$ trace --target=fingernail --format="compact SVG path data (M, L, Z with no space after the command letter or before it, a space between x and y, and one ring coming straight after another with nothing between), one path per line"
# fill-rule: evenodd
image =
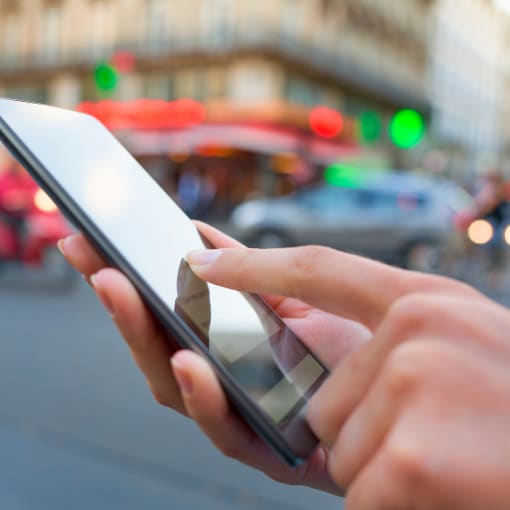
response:
M58 249L62 255L62 256L66 257L67 254L66 249L66 242L67 238L63 238L65 239L60 239L57 244L57 247Z
M175 355L171 360L172 369L173 369L174 376L182 393L190 395L192 391L192 381L190 375L183 369Z
M60 252L64 257L68 258L71 255L72 247L71 250L69 249L73 242L73 238L79 237L75 234L74 234L59 240L57 244L57 246Z
M95 274L90 277L90 282L92 286L96 292L100 301L107 310L113 316L115 311L112 303L107 295L103 292L103 288L97 274Z
M186 261L192 266L206 266L211 264L222 254L223 250L219 249L213 249L209 250L203 249L197 249L191 251L187 253L186 257Z

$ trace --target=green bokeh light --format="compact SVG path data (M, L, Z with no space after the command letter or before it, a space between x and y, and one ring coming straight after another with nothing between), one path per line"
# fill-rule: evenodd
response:
M403 149L409 149L419 144L424 138L426 129L425 122L421 114L411 109L405 109L396 113L390 123L389 130L390 138L395 145Z
M106 63L100 63L96 68L94 72L94 78L96 86L99 91L106 92L111 92L115 90L118 84L119 80L118 73L114 66L110 65Z
M361 113L359 117L359 126L361 138L362 142L371 143L378 141L381 137L383 129L383 122L381 116L377 112L373 111L366 111Z
M363 170L357 167L351 165L340 163L333 163L324 170L324 178L325 182L333 186L336 186L348 188L358 188L362 182Z

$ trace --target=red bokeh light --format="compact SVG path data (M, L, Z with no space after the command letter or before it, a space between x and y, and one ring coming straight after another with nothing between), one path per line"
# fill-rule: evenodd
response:
M191 99L184 98L173 101L167 101L141 98L126 102L121 102L106 100L95 103L91 102L80 103L77 110L94 116L110 129L118 129L135 128L146 129L179 128L190 127L205 122L206 112L204 105Z
M136 62L136 58L134 54L128 51L117 51L111 56L110 62L118 71L122 73L126 73L131 71L135 68Z
M318 106L311 109L309 116L309 123L312 131L319 136L327 138L332 138L338 136L342 130L344 124L342 115L336 110L322 106Z

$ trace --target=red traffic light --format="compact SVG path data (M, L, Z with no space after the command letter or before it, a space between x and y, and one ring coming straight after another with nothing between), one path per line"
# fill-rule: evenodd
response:
M309 116L309 124L312 131L319 136L327 138L332 138L338 136L342 130L344 122L341 114L336 110L322 106L318 106L311 109Z

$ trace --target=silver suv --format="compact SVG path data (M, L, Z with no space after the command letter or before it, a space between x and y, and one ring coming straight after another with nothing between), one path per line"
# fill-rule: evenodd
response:
M237 207L231 215L232 226L238 237L249 245L260 247L274 247L309 244L321 244L419 270L434 270L439 263L441 250L453 229L451 220L454 212L464 207L469 199L466 193L452 182L401 172L371 172L354 187L341 187L325 185L304 189L285 197L249 201Z

